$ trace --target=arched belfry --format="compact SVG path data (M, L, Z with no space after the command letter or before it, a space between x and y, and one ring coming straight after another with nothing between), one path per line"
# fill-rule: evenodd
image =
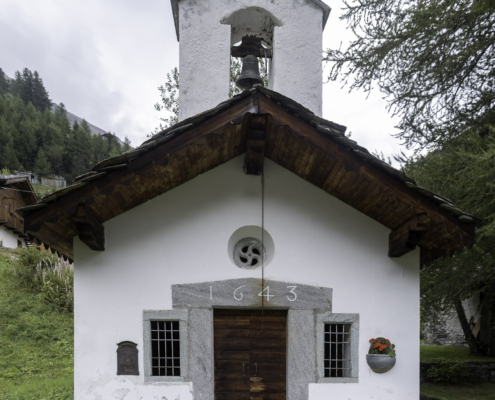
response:
M185 119L209 109L228 99L231 56L243 58L248 55L269 59L269 88L291 98L321 116L322 98L322 33L331 9L320 0L171 0L180 54L179 68L180 72L180 120Z

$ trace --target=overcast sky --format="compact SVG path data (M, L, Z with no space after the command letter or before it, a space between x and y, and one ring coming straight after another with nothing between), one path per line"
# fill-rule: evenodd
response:
M38 71L53 102L63 102L68 110L105 130L114 132L121 138L128 136L134 146L140 145L159 123L160 114L152 106L160 99L157 87L165 82L167 72L178 65L178 47L169 0L0 0L0 66L8 76L13 77L15 71L27 68ZM323 117L348 127L353 139L371 151L376 149L388 156L398 153L401 148L399 141L392 137L396 123L387 112L380 93L374 93L367 99L363 92L348 93L348 88L342 88L340 83L324 84ZM351 34L339 19L343 5L341 0L325 0L333 8L324 33L324 48L335 47L351 38Z

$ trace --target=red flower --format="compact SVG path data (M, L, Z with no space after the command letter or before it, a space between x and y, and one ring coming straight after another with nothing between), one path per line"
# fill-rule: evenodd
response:
M375 341L376 340L373 338L368 341L371 343Z

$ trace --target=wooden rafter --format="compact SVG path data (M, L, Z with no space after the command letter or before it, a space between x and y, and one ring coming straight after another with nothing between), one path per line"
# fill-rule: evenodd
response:
M396 258L404 255L414 250L419 243L421 233L429 228L431 221L427 214L423 213L412 218L397 229L390 233L389 238L389 249L388 256Z
M91 207L81 203L78 207L73 219L75 221L80 240L84 243L91 249L97 251L105 251L105 243L104 228L102 224L97 220Z
M244 126L242 128L247 130L246 141L246 150L244 164L244 168L247 175L260 175L262 171L266 148L267 122L268 115L257 115L247 114L243 122Z

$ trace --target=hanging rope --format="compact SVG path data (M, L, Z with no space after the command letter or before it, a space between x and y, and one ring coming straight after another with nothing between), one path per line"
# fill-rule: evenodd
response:
M261 199L262 207L261 220L262 230L261 235L262 249L261 254L262 278L261 282L262 284L262 293L261 291L262 299L262 325L261 330L263 330L264 322L264 297L263 293L264 289L264 262L265 258L264 233L264 167L262 167L261 172Z

